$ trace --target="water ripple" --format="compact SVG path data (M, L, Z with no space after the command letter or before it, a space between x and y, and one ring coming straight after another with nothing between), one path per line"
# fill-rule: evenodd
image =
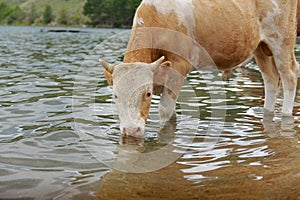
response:
M36 27L0 27L0 194L1 198L16 198L20 197L42 199L46 197L60 199L71 199L77 195L94 198L100 183L106 183L110 181L109 188L119 187L123 180L128 191L135 190L134 184L143 184L149 176L158 175L159 185L166 181L168 185L180 186L178 191L204 188L210 185L217 188L224 183L250 181L263 181L274 174L289 175L291 181L295 177L299 178L299 162L300 102L298 89L294 112L295 116L292 120L283 118L279 115L282 102L282 92L278 93L279 99L276 105L275 118L270 120L264 119L262 110L264 94L262 79L255 63L236 69L229 81L214 80L219 74L205 71L193 72L188 76L177 105L177 121L170 122L160 131L158 112L159 96L154 96L146 131L146 137L138 140L128 139L124 140L120 137L119 122L111 96L111 89L107 84L97 60L101 57L112 63L121 63L129 34L120 30L102 29L84 29L84 32L76 34L64 33L42 33ZM107 178L106 182L99 179L104 173L108 177L116 173L103 163L118 159L118 152L123 155L144 155L172 146L169 150L179 156L177 161L164 169L151 173L143 174L141 179L136 180L139 175L135 175L135 182L129 181L132 174L119 175L117 181ZM296 54L299 61L299 45L297 45ZM224 113L224 116L215 115L216 112ZM121 33L114 37L108 37L117 33ZM285 166L283 171L279 166ZM151 182L150 186L156 185Z

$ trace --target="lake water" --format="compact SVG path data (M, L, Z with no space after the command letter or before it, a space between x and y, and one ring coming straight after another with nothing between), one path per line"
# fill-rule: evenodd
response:
M39 27L0 27L0 199L234 199L300 199L300 89L298 89L293 118L281 118L280 113L282 98L282 89L278 95L275 117L270 119L263 119L262 109L264 96L262 78L254 62L235 70L229 82L219 81L219 74L215 72L193 72L186 79L177 107L177 119L170 122L161 130L158 124L158 97L154 97L144 139L122 138L118 129L118 120L111 96L111 89L107 84L97 60L101 57L110 62L119 63L122 59L128 38L129 31L113 29L80 29L80 33L59 33L41 32ZM300 41L296 48L297 60L300 61Z

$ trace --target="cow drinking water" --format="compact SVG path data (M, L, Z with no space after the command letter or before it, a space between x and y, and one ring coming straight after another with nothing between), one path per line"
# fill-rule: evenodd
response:
M206 51L219 70L223 70L227 76L231 73L232 68L254 56L260 68L265 84L265 100L264 109L266 113L273 113L276 101L276 94L281 80L283 85L284 95L282 110L283 116L291 116L294 102L299 68L295 58L294 52L296 33L296 22L297 0L249 0L245 1L225 0L143 0L136 12L131 35L124 59L124 63L116 66L109 64L102 60L99 61L105 68L104 72L109 84L113 85L113 94L119 113L121 131L126 135L141 136L144 131L145 124L149 111L152 95L157 94L161 95L159 111L161 123L168 120L174 112L176 101L182 85L184 77L193 69L198 69L203 59L198 50L200 45Z

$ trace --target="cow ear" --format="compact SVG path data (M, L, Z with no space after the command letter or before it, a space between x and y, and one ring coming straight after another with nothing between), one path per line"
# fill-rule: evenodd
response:
M104 70L104 74L107 80L109 85L113 85L113 81L112 74L114 70L114 65L110 64L105 61L101 59L99 61L102 66L103 66Z
M169 61L165 61L167 62L162 63L154 72L153 76L154 86L156 89L155 94L163 93L162 92L163 86L164 86L168 78L169 71L170 71L172 67L172 63Z
M170 61L167 61L163 62L160 66L160 68L162 68L166 70L168 70L172 67L172 63Z

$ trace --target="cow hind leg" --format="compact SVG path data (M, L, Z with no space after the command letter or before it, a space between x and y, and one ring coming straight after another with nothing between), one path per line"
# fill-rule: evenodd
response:
M283 89L284 93L284 96L282 108L282 115L285 116L292 116L292 113L296 94L297 84L298 79L299 67L297 62L293 51L289 54L291 55L284 58L288 58L284 64L277 69L279 69L279 73L282 80Z
M262 42L263 43L260 43L256 51L255 52L255 57L256 61L260 68L264 82L265 93L264 114L267 115L273 115L275 106L277 93L279 86L280 82L280 78L279 73L275 64L275 61L272 53L266 44Z

